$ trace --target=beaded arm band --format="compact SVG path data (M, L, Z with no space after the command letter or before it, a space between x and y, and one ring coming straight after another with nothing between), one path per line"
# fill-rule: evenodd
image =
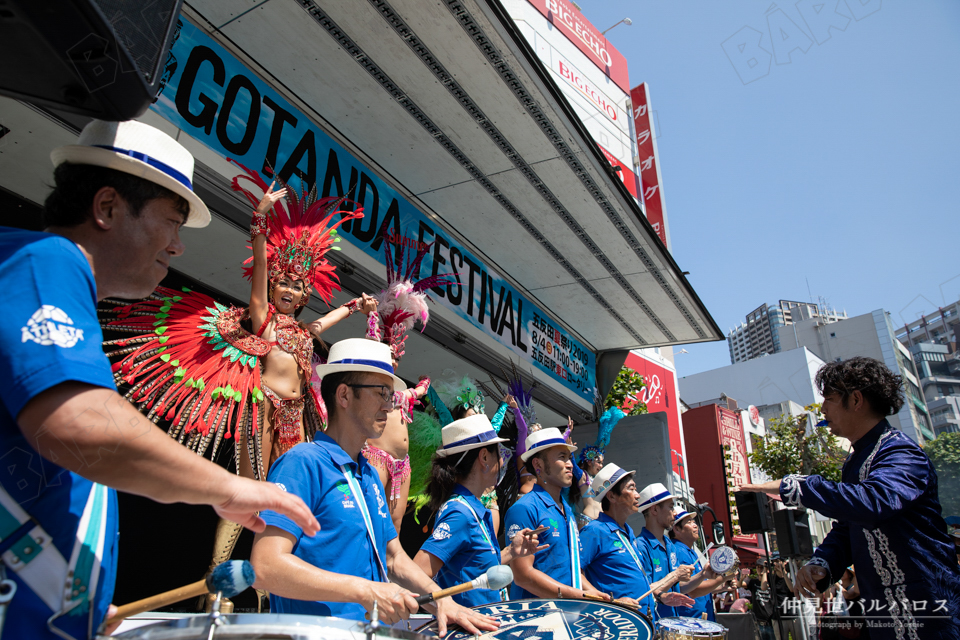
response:
M349 315L353 315L355 313L360 310L362 303L362 298L356 298L342 305L349 311Z
M254 211L251 221L250 230L250 237L251 243L257 236L262 235L265 237L269 237L269 229L266 215L258 212Z

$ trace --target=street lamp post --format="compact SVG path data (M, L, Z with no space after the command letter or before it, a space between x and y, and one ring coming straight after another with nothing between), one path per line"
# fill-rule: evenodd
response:
M602 31L600 35L604 35L615 27L622 23L628 25L632 25L632 21L629 17L625 17L610 27Z

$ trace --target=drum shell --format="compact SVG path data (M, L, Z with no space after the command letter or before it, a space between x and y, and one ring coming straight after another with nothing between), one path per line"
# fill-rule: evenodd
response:
M227 614L219 617L224 623L216 628L214 637L219 639L246 640L256 638L288 638L292 640L366 640L363 622L330 617L283 614ZM125 640L207 640L211 619L209 615L195 615L147 625L118 634L110 637ZM403 631L383 625L374 634L380 639L396 638L408 640L428 640L425 636L413 632Z

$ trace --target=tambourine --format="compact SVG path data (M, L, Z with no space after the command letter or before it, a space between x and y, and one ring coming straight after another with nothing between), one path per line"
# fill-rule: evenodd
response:
M710 557L710 565L714 572L719 575L730 575L738 571L740 563L739 557L734 549L728 546L718 546L714 551Z

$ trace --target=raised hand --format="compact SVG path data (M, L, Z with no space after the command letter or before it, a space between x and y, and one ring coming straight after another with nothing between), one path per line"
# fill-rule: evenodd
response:
M365 315L369 315L369 314L377 311L378 305L378 301L372 296L363 292L360 299L360 311Z
M258 205L257 210L257 214L267 214L279 200L286 196L287 192L286 188L280 190L276 192L272 191L277 181L273 181Z
M525 528L512 538L511 543L511 550L514 558L533 555L539 551L549 548L549 544L540 545L538 536L549 529L543 526L533 530Z

